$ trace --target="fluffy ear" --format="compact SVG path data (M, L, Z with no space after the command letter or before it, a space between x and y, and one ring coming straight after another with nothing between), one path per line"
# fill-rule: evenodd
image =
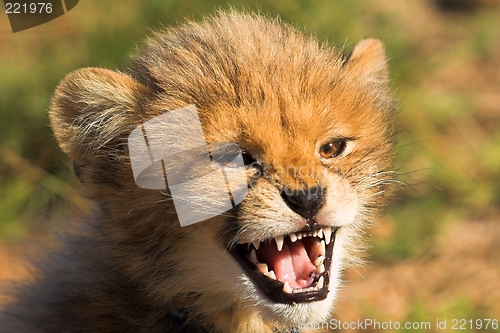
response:
M126 74L98 68L84 68L71 73L63 79L57 88L52 99L49 114L51 125L62 150L77 162L84 162L97 155L107 155L107 150L115 145L113 141L117 139L131 127L133 128L137 123L134 119L144 97L148 92L147 88Z
M361 41L357 44L352 52L349 56L345 65L349 70L352 73L358 76L362 81L381 84L385 87L387 85L389 76L388 73L387 62L383 45L380 40L368 38Z

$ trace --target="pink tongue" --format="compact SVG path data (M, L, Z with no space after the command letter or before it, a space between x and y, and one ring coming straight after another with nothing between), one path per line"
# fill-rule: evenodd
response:
M257 252L257 256L260 262L264 262L268 265L269 270L273 269L278 280L282 282L288 281L289 286L293 289L309 287L313 281L313 277L310 276L312 272L316 270L316 268L311 261L309 257L302 241L298 240L293 243L287 239L283 246L282 251L278 251L274 239L271 243L263 242Z

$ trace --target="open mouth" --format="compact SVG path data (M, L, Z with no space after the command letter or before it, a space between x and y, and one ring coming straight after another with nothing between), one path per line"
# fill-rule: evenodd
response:
M289 304L318 301L325 299L328 295L329 277L329 272L332 259L335 235L338 228L324 227L306 231L300 231L276 237L265 241L255 240L250 243L238 244L231 252L240 263L257 286L272 300L276 302Z

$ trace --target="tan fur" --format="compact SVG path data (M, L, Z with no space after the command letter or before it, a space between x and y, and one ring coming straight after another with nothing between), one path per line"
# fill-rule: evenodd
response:
M387 66L382 43L373 39L362 40L349 56L334 48L319 45L315 40L280 22L249 14L221 13L217 17L155 34L147 42L130 69L123 73L97 68L81 69L65 77L55 91L50 110L51 124L60 146L72 158L83 195L95 201L96 211L83 235L69 241L63 254L73 251L79 255L52 263L58 269L44 268L35 289L22 293L20 303L4 310L8 317L20 317L21 321L11 320L0 332L80 332L79 328L89 332L176 332L175 325L164 316L172 309L185 309L189 314L188 323L196 333L202 328L211 332L285 332L291 327L327 319L331 313L343 268L357 260L363 230L386 202L391 191L393 154L392 130L393 104L388 92ZM168 192L142 189L134 183L127 146L127 137L137 126L158 115L191 104L197 107L207 142L235 142L265 166L266 173L257 180L238 209L184 228L180 227ZM295 189L324 183L326 190L326 203L316 218L320 225L341 226L335 243L329 296L323 301L293 305L272 302L260 292L227 250L234 244L286 234L304 227L305 221L285 205L279 191L286 187ZM320 145L336 137L352 138L344 155L326 160L318 155ZM44 297L34 295L42 290L50 297L59 284L65 284L44 316L32 314L37 307L32 303ZM50 308L63 312L64 324ZM36 325L37 321L48 320L54 325ZM73 267L75 260L86 261L79 267ZM64 268L62 262L72 262L71 268ZM137 309L149 310L144 317ZM120 291L109 292L114 284Z

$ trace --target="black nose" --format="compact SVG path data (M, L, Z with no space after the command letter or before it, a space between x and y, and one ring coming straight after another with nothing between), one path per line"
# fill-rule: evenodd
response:
M324 204L324 195L325 189L321 186L314 186L302 189L290 191L282 191L281 195L285 202L289 207L292 210L303 217L309 220L314 218L319 210Z

